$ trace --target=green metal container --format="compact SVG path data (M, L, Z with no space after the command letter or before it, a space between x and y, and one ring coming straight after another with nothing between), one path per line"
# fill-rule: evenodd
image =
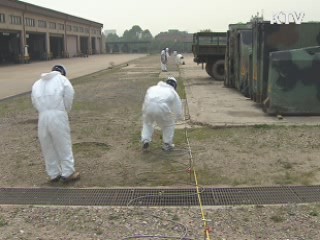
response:
M227 32L227 46L225 58L225 70L226 74L225 81L225 86L230 87L236 88L236 89L240 90L240 56L241 48L243 47L241 43L242 40L246 40L241 33L243 31L241 30L246 30L251 29L251 24L245 23L247 24L231 24L229 25L229 29Z
M249 97L251 96L252 91L250 87L250 79L252 79L252 73L251 69L250 64L252 61L252 30L250 29L240 29L236 32L238 32L238 51L237 56L238 60L236 62L238 66L237 65L236 79L239 83L237 84L239 90L244 96Z
M278 51L270 53L269 67L268 72L268 83L267 92L268 96L264 102L264 110L270 114L295 115L320 115L320 46L315 47L306 48L284 51Z
M252 29L253 33L252 72L252 99L259 103L263 103L267 97L268 92L267 89L268 85L269 57L269 53L277 51L295 49L316 46L320 45L320 22L314 22L298 24L271 24L268 22L255 22Z

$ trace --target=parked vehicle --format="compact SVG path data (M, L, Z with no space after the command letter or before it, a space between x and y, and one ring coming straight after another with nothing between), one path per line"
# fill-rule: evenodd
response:
M199 32L194 34L193 35L193 41L192 50L194 57L194 61L198 64L206 64L205 69L208 74L209 75L216 80L224 80L225 76L225 71L224 64L225 60L226 44L227 43L226 38L226 32Z

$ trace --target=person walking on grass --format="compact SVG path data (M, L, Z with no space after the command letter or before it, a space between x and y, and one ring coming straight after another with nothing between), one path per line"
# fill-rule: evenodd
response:
M75 171L69 123L68 112L71 110L74 96L74 89L70 82L66 76L66 68L62 65L54 65L51 72L41 74L41 78L33 84L31 96L33 106L39 112L38 127L38 136L45 162L46 171L50 178L50 182L57 182L61 180L62 182L67 183L71 181L75 181L80 179L80 173Z

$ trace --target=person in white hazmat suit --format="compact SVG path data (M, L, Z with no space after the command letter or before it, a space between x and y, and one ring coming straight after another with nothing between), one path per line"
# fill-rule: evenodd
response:
M162 132L163 147L161 148L165 151L171 151L174 147L173 141L175 128L175 120L179 120L183 118L183 115L181 99L176 91L177 85L177 80L173 77L168 77L166 82L162 81L158 82L158 84L149 88L146 93L142 109L143 115L143 126L141 134L141 140L143 144L143 148L144 150L148 148L153 136L154 128L154 122L161 128Z
M177 54L175 58L175 61L177 66L181 65L185 65L184 58L182 54Z
M169 53L169 48L166 48L162 50L160 55L162 56L160 56L161 70L162 72L166 72L168 71L167 68L168 57L170 56Z
M74 90L70 82L66 77L66 70L64 66L60 65L55 65L51 72L41 74L41 78L33 84L31 96L33 105L39 114L38 125L38 136L40 143L42 152L44 156L46 171L50 178L50 182L57 182L60 180L65 183L77 180L80 178L80 174L75 171L69 123L68 114L72 106L74 95Z

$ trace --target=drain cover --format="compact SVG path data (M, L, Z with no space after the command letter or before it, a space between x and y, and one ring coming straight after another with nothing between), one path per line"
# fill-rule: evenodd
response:
M123 189L87 189L45 188L0 188L0 204L53 205L112 206L195 206L199 205L196 189L192 188L184 189ZM246 205L302 203L320 202L320 186L283 186L279 187L259 187L237 188L203 188L200 193L203 206L236 205Z

